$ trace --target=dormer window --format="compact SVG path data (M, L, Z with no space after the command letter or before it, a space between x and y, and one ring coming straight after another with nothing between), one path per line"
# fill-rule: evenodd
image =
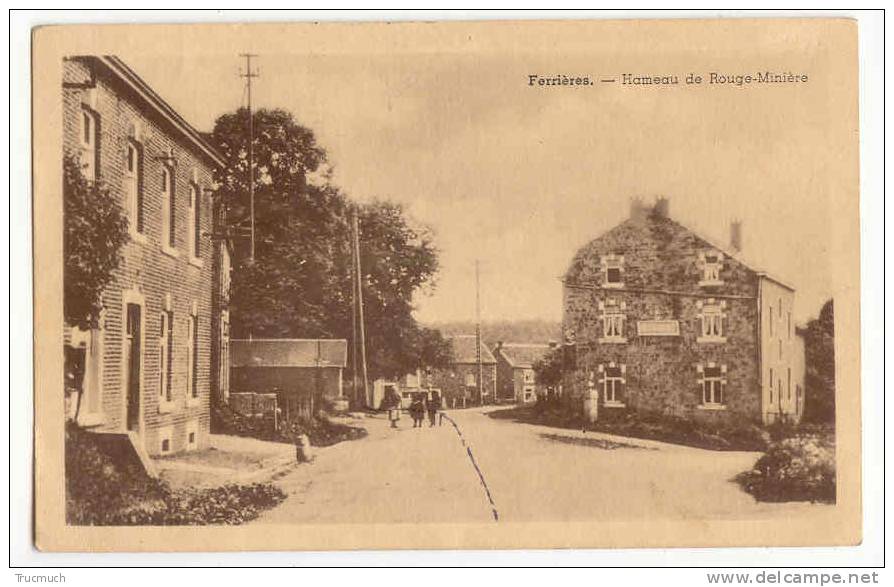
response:
M601 257L601 262L604 276L603 283L603 287L612 288L620 288L624 286L624 256L612 254Z
M600 343L626 343L626 303L610 299L599 303L599 307L603 324L603 335L599 340Z
M696 305L699 310L699 318L701 327L700 331L700 335L697 339L698 343L725 342L724 329L726 302L722 301L717 302L712 298L705 301L699 301Z
M723 265L723 257L722 253L715 251L707 251L699 254L699 264L702 270L702 277L698 284L701 286L711 286L722 285L721 272Z

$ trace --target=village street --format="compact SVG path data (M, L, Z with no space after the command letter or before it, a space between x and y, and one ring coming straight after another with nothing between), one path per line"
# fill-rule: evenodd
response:
M753 520L769 516L798 516L827 506L794 503L782 504L759 504L730 480L738 473L751 467L759 453L711 451L593 433L557 429L492 419L481 409L447 411L456 422L487 483L501 521L560 521L705 518ZM383 416L364 419L369 437L318 450L314 463L300 466L276 482L290 495L282 505L262 515L256 523L421 523L486 521L494 519L490 503L458 433L446 420L441 428L413 429L411 421L404 415L399 431L390 429Z

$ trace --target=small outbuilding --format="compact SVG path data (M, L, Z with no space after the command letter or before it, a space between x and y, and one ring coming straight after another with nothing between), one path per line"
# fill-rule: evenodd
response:
M343 386L343 374L347 359L347 341L343 339L231 339L230 344L230 373L231 403L245 401L247 396L238 394L250 394L268 396L276 394L276 408L285 419L310 417L319 410L338 399L344 399Z

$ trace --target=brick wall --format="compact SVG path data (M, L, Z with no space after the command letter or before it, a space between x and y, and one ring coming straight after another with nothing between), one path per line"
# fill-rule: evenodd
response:
M201 239L198 264L189 263L189 186L193 180L203 189L212 187L212 162L160 116L156 115L119 81L98 65L95 89L63 88L63 144L65 152L78 155L81 112L86 107L99 119L99 181L125 205L124 179L126 148L129 140L137 140L143 147L144 241L132 239L124 248L122 262L111 284L102 294L104 343L102 386L103 430L121 430L125 429L126 405L123 357L124 306L128 298L142 303L143 357L139 431L150 455L159 453L159 430L169 431L173 453L184 448L188 425L197 427L200 444L209 430L209 394L211 377L212 313L212 244L206 236ZM169 412L159 411L159 356L157 344L162 312L168 306L174 317L172 375L173 403ZM175 159L176 257L162 251L162 221L161 158L173 150ZM188 370L187 349L189 319L193 306L198 310L198 401L190 402L186 396ZM89 60L71 59L64 63L64 83L77 84L91 81ZM210 197L200 190L200 227L203 234L213 231Z
M567 371L564 384L568 400L578 405L586 393L591 371L601 398L603 390L598 370L612 362L625 366L624 409L669 414L693 418L743 417L760 421L761 400L757 330L757 276L752 270L728 256L723 259L720 277L723 283L715 286L699 285L704 274L698 254L716 250L711 244L668 218L653 213L641 218L628 220L584 247L575 257L565 277L563 328L575 341L575 366ZM725 410L704 410L702 404L702 392L697 365L726 365ZM712 299L725 302L724 342L699 342L701 327L698 304ZM625 305L625 343L603 342L603 321L599 304L609 300ZM639 336L637 330L638 320L678 320L679 336ZM623 254L623 288L607 287L602 257Z

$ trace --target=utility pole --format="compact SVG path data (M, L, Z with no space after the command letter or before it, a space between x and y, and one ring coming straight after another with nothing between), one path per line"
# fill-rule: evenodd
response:
M365 342L365 332L363 302L362 281L362 271L360 258L359 237L359 221L356 207L352 211L352 222L353 244L354 256L356 304L355 308L357 329L359 336L360 355L362 368L363 398L362 405L369 406L368 381L368 377Z
M251 228L250 247L250 262L254 264L255 256L255 195L253 165L253 123L251 87L253 78L259 77L259 73L252 70L251 61L253 57L257 57L257 54L244 53L239 55L245 59L246 63L246 71L239 76L246 79L249 136L248 147L248 162L250 206L250 224Z
M480 299L480 262L476 258L475 265L476 293L476 357L478 372L478 383L479 401L483 406L484 403L483 369L481 347L482 343L481 336L481 322Z

